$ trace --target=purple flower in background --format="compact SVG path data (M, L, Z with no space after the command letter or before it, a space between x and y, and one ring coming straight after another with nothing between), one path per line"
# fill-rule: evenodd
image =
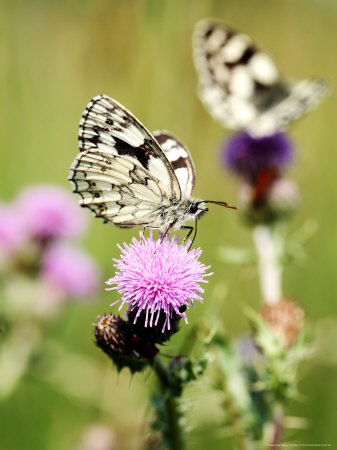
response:
M21 219L18 211L10 205L0 204L0 250L8 254L13 252L17 250L26 242L27 238L27 230L24 221Z
M195 249L188 251L190 240L185 244L178 243L178 239L174 237L170 240L166 237L162 243L153 240L152 234L147 239L142 236L139 241L134 237L130 246L124 243L124 247L119 246L122 253L120 259L115 259L117 271L114 277L109 279L106 284L115 286L106 290L117 289L118 293L123 294L122 298L114 303L122 302L119 311L126 302L129 306L126 316L135 310L134 324L143 311L145 315L145 327L156 327L162 312L166 317L162 328L163 332L170 329L170 320L177 317L182 317L187 324L187 319L184 311L197 301L203 302L201 295L204 291L199 284L207 281L203 278L212 274L206 272L210 266L206 266L198 261L201 254L201 249Z
M26 227L32 236L42 239L65 237L74 237L80 235L84 230L86 226L86 217L71 194L63 188L50 185L39 185L25 189L19 196L16 205Z
M98 288L99 282L98 270L94 262L88 255L78 248L67 243L59 242L50 245L46 250L43 256L41 270L42 276L64 294L65 297L72 297L77 298L92 296Z
M273 168L279 170L286 168L293 159L294 148L292 143L285 133L278 133L269 136L257 138L251 136L246 132L240 132L227 139L222 150L222 160L227 169L243 177L248 181L253 183L261 172L267 169Z

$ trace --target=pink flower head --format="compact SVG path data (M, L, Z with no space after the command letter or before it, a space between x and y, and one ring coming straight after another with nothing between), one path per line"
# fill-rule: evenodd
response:
M86 219L85 215L78 205L76 201L70 193L61 187L50 185L39 185L25 189L18 198L16 205L28 230L32 236L42 239L60 237L74 237L80 235L84 230L86 226Z
M207 281L203 278L212 274L206 272L210 267L203 264L198 261L201 254L201 249L193 249L188 251L190 240L186 244L178 243L178 238L173 237L170 241L167 236L163 242L154 241L152 234L146 240L142 235L139 241L134 237L130 245L124 244L124 248L119 246L122 253L120 259L114 259L117 271L114 277L109 279L106 284L115 286L106 290L117 289L118 293L123 294L122 298L114 303L122 302L119 311L126 302L129 306L126 316L136 310L134 323L143 311L145 315L145 327L157 326L161 311L166 317L162 331L170 330L170 320L175 317L182 317L187 324L187 319L184 311L194 304L195 299L202 303L201 295L204 291L199 284Z
M17 250L26 242L27 238L27 232L26 227L24 221L20 217L18 211L10 205L4 204L0 204L0 251L4 252L5 254L9 254Z
M75 246L62 242L58 242L48 246L43 256L41 272L43 277L49 282L65 297L81 298L93 295L97 289L99 284L99 279L98 270L95 264L87 254Z

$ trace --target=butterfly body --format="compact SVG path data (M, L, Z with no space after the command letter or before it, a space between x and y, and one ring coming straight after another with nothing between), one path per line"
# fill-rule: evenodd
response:
M166 226L162 224L170 223L170 230L174 230L181 229L186 222L193 221L200 219L208 210L208 209L201 200L191 199L182 199L180 202L174 203L166 207L161 207L160 212L160 217L157 222L157 227L163 231Z
M250 37L237 31L218 20L206 19L196 24L193 43L194 47L194 59L199 78L199 95L206 108L214 118L227 128L247 130L251 135L258 137L272 134L285 128L289 123L298 118L318 103L328 91L328 84L326 80L319 78L295 81L282 77L270 56L259 49Z
M105 95L100 95L93 98L86 108L80 121L79 142L80 152L72 164L68 178L72 185L74 193L80 197L79 203L105 222L124 228L144 227L158 229L164 234L172 230L182 228L187 221L195 221L207 212L206 202L192 197L195 179L195 171L191 156L181 142L165 131L157 131L152 135L132 114L116 101ZM217 202L223 206L228 206L223 202Z

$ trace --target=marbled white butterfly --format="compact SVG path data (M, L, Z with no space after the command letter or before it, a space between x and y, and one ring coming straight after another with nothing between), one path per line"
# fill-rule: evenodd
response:
M195 64L199 77L199 95L209 113L224 126L233 129L244 129L254 136L264 136L282 130L287 124L301 116L321 100L328 90L328 84L326 80L320 78L295 81L282 78L272 59L258 48L249 37L229 27L220 21L209 19L205 19L198 23L195 28L193 43Z
M185 228L189 230L188 237L194 227L184 227L184 222L195 220L195 234L197 221L207 210L206 203L213 203L230 208L226 202L204 201L191 198L195 180L194 166L188 150L174 137L165 131L158 131L152 134L125 108L116 101L105 95L100 95L93 98L85 109L80 122L79 137L79 146L80 152L72 164L68 178L73 187L73 192L79 195L81 206L88 208L95 216L103 219L105 223L111 223L124 228L142 227L159 229L163 235L174 229Z

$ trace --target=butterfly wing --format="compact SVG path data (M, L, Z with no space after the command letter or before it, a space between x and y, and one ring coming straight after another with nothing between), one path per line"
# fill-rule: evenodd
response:
M195 183L195 168L190 154L186 147L175 137L166 131L160 130L153 132L153 135L161 147L170 163L180 184L180 188L184 198L191 198Z
M221 22L213 20L203 20L196 25L194 36L194 59L199 78L199 95L205 106L213 117L225 126L234 129L245 129L255 135L263 135L270 134L281 129L290 122L299 117L316 104L328 90L328 83L323 79L309 80L293 83L282 78L272 59L265 53L261 51L247 35L240 33Z
M72 183L74 193L80 195L80 205L88 208L97 216L108 222L124 227L145 226L158 226L158 209L164 206L168 206L172 202L180 200L181 194L179 183L171 166L164 153L154 138L133 115L116 101L106 96L102 95L93 98L84 111L80 124L79 139L80 152L72 164L68 180Z
M73 163L70 170L69 179L73 187L73 192L79 196L81 206L89 208L94 215L101 218L106 222L112 223L121 227L150 226L156 219L156 212L160 207L169 205L170 201L166 187L160 181L141 166L137 165L132 161L122 156L112 154L108 152L85 150L79 154Z
M284 129L287 125L315 107L322 100L329 90L329 85L325 79L319 78L314 79L308 79L296 82L289 82L289 86L291 86L290 94L282 101L276 104L270 111L268 110L261 114L256 120L252 128L252 133L258 136L271 134L274 132Z

